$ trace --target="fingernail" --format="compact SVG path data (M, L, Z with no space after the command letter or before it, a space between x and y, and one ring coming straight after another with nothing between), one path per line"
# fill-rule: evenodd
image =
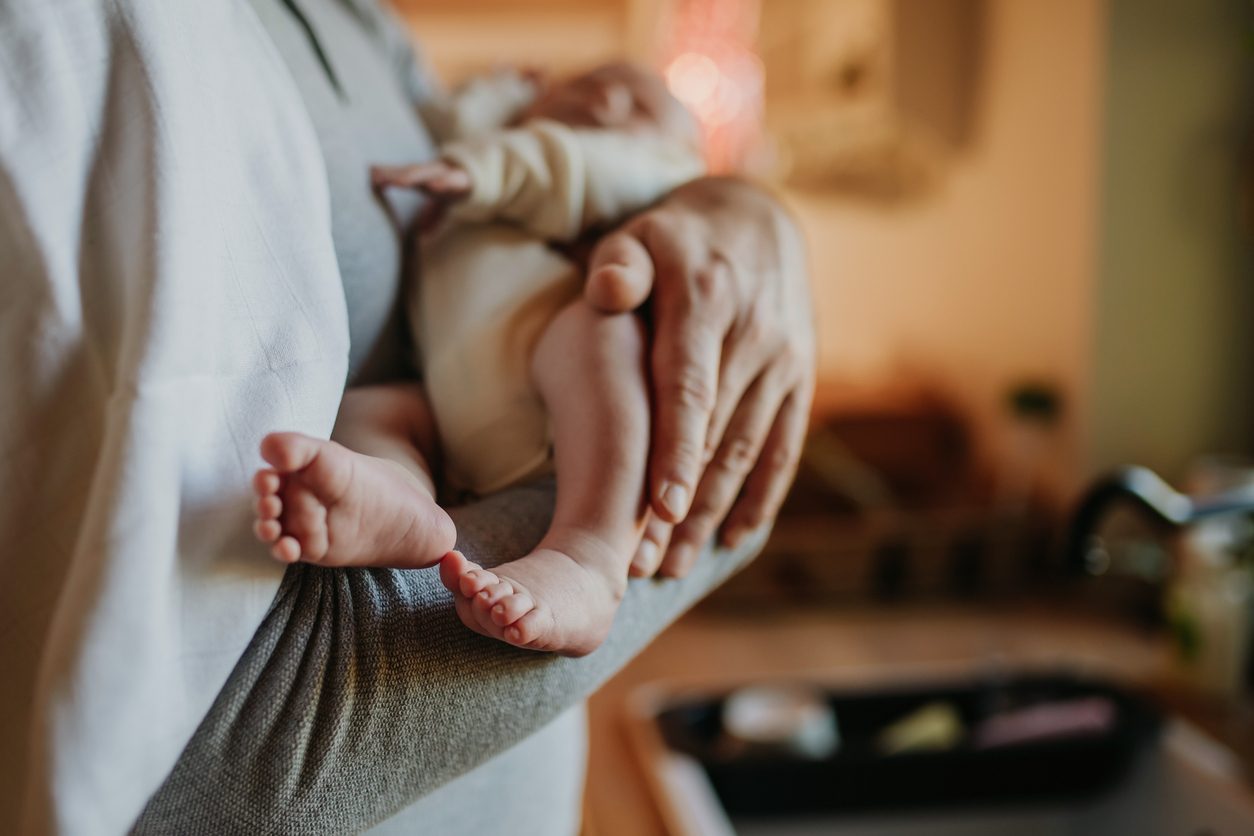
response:
M675 520L682 520L687 512L690 499L688 489L683 485L673 482L665 482L662 486L659 497L663 505Z
M644 539L641 543L632 564L633 568L642 576L652 575L657 566L659 550L657 544L648 539Z

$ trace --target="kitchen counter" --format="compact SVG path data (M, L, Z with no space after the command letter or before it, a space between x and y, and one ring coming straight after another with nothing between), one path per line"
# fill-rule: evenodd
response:
M677 623L590 700L591 751L586 803L587 832L596 836L645 836L666 833L657 806L631 745L625 721L628 696L648 682L663 682L680 687L739 683L770 678L811 679L847 687L926 677L929 671L1060 668L1100 676L1146 691L1169 712L1181 714L1235 751L1247 768L1254 763L1254 710L1248 700L1238 704L1198 697L1181 680L1164 637L1121 624L1045 605L889 606L783 612L735 617L698 610Z

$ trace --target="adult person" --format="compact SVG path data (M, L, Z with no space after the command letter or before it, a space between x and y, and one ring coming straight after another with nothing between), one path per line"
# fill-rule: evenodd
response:
M398 29L368 0L257 0L173 6L161 0L9 0L0 7L0 251L5 263L0 318L0 633L7 671L0 684L0 823L35 832L299 832L359 829L384 820L426 795L409 813L467 830L507 818L514 833L571 830L581 761L575 705L671 619L748 557L778 504L796 460L812 385L812 331L797 233L775 204L746 184L719 179L690 184L601 242L590 258L589 298L612 309L617 272L635 270L653 280L655 426L651 497L659 518L637 556L638 568L686 580L633 587L606 647L584 660L524 657L464 635L432 573L290 569L282 578L248 540L247 476L260 434L279 425L327 433L344 383L403 372L395 307L400 248L367 190L366 165L411 159L426 142L412 106L428 85ZM457 522L468 555L488 562L539 535L551 498L539 485L461 510ZM697 560L698 550L720 523L733 552ZM549 779L528 784L522 764Z

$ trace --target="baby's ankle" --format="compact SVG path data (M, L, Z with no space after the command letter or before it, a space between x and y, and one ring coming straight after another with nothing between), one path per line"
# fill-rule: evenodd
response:
M627 573L632 554L630 549L622 544L616 544L602 532L584 527L572 526L564 526L551 528L537 549L547 549L563 554L584 570L595 573L605 579L616 600L621 600L627 589Z

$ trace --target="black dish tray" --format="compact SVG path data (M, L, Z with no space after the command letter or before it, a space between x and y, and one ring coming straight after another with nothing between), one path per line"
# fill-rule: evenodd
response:
M840 749L826 760L809 760L777 752L751 752L728 756L721 718L725 697L670 705L658 715L658 724L667 745L696 759L703 768L729 816L787 816L819 813L900 811L930 808L1050 803L1096 798L1116 786L1141 752L1156 740L1161 723L1159 715L1142 699L1110 685L1068 675L1031 675L874 691L832 691L827 698L837 717L841 739ZM876 745L877 735L888 725L930 703L945 701L955 708L968 729L998 712L1048 702L1096 696L1109 698L1116 707L1115 720L1105 733L981 750L965 742L945 751L881 754Z

